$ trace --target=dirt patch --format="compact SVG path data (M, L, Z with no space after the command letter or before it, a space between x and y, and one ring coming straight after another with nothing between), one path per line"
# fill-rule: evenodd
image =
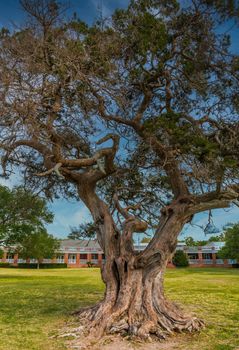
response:
M137 336L137 338L127 336L125 337L116 334L112 335L106 335L101 338L97 338L97 334L89 334L83 325L79 326L78 322L73 318L73 322L69 322L62 328L60 333L54 337L63 339L68 350L187 350L185 349L195 350L199 350L199 343L203 347L203 343L198 341L199 333L195 332L191 333L175 333L167 338L166 340L157 340L156 336L146 340L140 340Z
M131 339L124 338L120 336L107 336L97 341L92 340L89 344L89 338L86 342L84 337L67 341L67 345L69 350L127 350L174 350L187 349L187 347L190 335L178 335L163 341L156 341L152 340L146 341L142 341ZM199 349L196 347L191 347L190 350Z

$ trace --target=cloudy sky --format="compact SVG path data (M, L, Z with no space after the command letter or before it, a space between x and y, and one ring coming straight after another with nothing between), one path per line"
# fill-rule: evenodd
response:
M48 226L48 231L58 237L66 237L70 230L70 226L73 227L79 224L90 220L90 216L88 210L78 202L58 200L53 203L49 204L50 209L54 212L55 216L54 223ZM74 12L78 13L82 19L89 23L93 23L99 14L99 7L102 6L104 16L110 15L115 8L126 7L129 1L127 0L70 0L70 9L68 13L69 17ZM19 25L24 19L24 15L20 7L18 0L0 0L0 27L5 26L12 26ZM226 223L239 221L239 207L233 207L229 210L215 210L213 213L213 222L220 230ZM203 213L195 216L193 222L195 226L190 225L185 228L182 237L191 236L197 239L204 239L205 235L199 226L206 226L208 219L208 213ZM226 28L232 35L232 51L238 52L238 37L239 31L232 23L228 23ZM10 187L18 183L18 179L17 176L7 181L1 180L1 183L10 186ZM223 27L221 31L225 31L225 27Z

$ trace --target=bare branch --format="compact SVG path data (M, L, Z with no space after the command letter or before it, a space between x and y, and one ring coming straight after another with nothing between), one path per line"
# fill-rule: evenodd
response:
M59 169L61 168L62 164L63 163L57 163L54 167L46 171L41 173L37 173L36 175L42 177L42 176L46 176L52 174L54 171L58 177L64 179L66 178L60 173Z

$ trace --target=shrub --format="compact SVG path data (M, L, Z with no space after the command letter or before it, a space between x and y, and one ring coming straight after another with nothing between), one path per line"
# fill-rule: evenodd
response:
M235 268L239 268L239 263L234 263L236 264L232 264L232 267Z
M10 267L10 264L7 262L0 262L0 269L2 267L3 268Z
M173 257L173 261L172 259L173 264L177 267L185 267L189 266L189 264L187 256L182 250L177 250L179 251L176 251Z
M42 269L61 268L67 268L67 264L63 263L60 264L56 263L43 263L39 265L39 268ZM20 268L37 269L37 264L35 263L19 263L18 266Z

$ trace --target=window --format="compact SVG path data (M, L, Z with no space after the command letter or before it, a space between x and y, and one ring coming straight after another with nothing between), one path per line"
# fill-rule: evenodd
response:
M203 259L207 260L211 260L212 258L212 254L210 253L203 253L202 255Z
M72 254L69 254L69 255L68 259L74 261L76 260L76 255Z
M58 255L57 258L59 260L64 260L64 255Z
M198 259L198 254L196 253L189 253L187 254L189 259L194 260Z
M91 256L93 260L98 260L98 254L92 254Z
M7 259L11 260L14 259L14 254L7 254Z
M80 254L80 259L85 260L87 259L87 254Z

